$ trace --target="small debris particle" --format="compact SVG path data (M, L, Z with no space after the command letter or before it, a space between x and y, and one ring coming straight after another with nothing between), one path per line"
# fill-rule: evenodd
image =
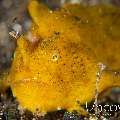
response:
M31 43L35 43L39 41L37 40L39 40L37 36L35 36L30 32L28 32L27 37L27 38Z
M22 26L19 24L17 23L13 25L13 29L16 33L16 35L20 35L22 32Z

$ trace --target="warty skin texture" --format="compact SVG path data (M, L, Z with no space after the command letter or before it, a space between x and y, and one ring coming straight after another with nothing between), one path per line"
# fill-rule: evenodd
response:
M86 104L84 103L89 102L95 97L96 81L96 74L99 70L97 65L100 61L105 64L112 69L120 69L120 49L118 49L120 46L120 27L119 29L120 21L120 10L112 6L104 6L88 7L84 7L80 5L66 5L60 10L53 11L49 10L46 6L34 0L29 3L28 9L33 21L31 29L24 35L20 37L17 41L17 46L11 70L8 79L10 85L14 94L22 107L30 110L34 113L38 108L41 113L52 111L59 109L66 109L69 111L77 110L83 114L86 112L80 106L77 101L81 104ZM101 77L99 84L99 93L100 93L111 87L120 86L120 77L114 74L110 71L104 71Z

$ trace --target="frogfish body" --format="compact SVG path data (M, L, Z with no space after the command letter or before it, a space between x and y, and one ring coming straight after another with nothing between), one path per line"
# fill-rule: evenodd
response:
M96 74L99 70L97 64L100 62L104 64L112 69L116 70L120 68L120 28L120 9L109 5L104 5L88 7L85 7L81 5L66 5L62 8L58 10L52 11L44 5L35 0L31 0L28 7L30 14L32 18L32 25L29 31L20 37L17 41L17 47L15 53L15 57L13 61L12 66L8 78L8 80L14 94L22 107L30 110L34 113L38 108L41 113L43 113L60 109L66 109L69 111L76 110L82 112L83 110L80 106L77 101L81 104L88 102L95 98L96 80ZM110 71L104 71L100 79L99 84L99 93L111 87L120 86L120 76L114 74Z

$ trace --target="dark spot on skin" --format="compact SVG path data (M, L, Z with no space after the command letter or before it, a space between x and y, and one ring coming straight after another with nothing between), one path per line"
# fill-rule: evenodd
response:
M78 56L76 56L73 58L78 59Z
M83 59L81 57L81 62L83 62Z
M84 66L83 62L82 64L79 65Z
M53 84L57 84L55 83L57 82L53 81L52 80Z
M27 52L31 54L33 52L38 48L39 44L41 41L41 39L40 39L34 43L32 43L28 41L25 43L26 51Z
M67 64L64 63L63 65L65 66Z
M76 72L72 71L73 74Z
M87 57L87 60L89 60L91 59Z
M58 32L54 31L55 36L56 35L60 35L60 32Z
M63 80L60 81L63 82Z
M67 42L67 47L66 48L69 54L70 53L75 54L80 50L80 46L77 44L73 42L69 42L68 44Z
M71 69L73 66L74 65L71 65Z
M81 105L80 100L76 100L77 104L79 104L80 106L80 103Z
M75 65L77 63L74 62L73 64Z
M76 21L80 21L82 19L78 16L74 16L74 17Z

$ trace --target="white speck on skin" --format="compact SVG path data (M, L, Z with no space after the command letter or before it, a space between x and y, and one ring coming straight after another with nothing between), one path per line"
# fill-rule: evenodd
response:
M50 10L49 13L52 14L53 12L54 11Z
M56 18L57 21L58 19L58 17L54 17Z
M98 67L99 66L101 71L105 70L107 66L106 65L102 63L98 63Z
M57 107L57 110L61 110L62 108L61 107Z
M45 55L48 53L44 52L44 56Z
M86 24L87 23L90 21L86 20Z
M37 77L33 77L32 79L37 80Z

